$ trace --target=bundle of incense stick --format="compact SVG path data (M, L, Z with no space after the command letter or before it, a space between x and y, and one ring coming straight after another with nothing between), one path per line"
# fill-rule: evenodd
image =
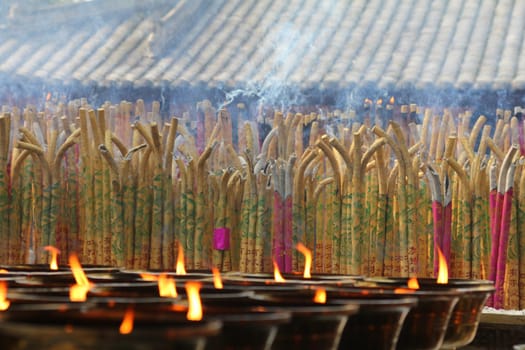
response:
M245 105L238 105L233 118L228 109L215 110L209 101L200 102L197 109L162 121L158 102L147 105L144 101L107 103L95 109L86 99L60 103L47 102L42 111L31 105L22 110L5 106L0 117L0 221L0 261L9 263L46 262L43 246L54 245L62 251L61 258L76 250L84 262L141 268L175 268L176 249L183 247L188 269L205 269L214 266L224 271L237 270L252 272L271 271L274 261L282 271L301 271L305 261L293 248L299 241L313 251L315 272L397 276L433 276L437 268L437 246L444 252L452 277L493 279L497 288L492 304L501 308L525 308L525 258L519 253L525 246L525 172L523 168L523 125L521 110L497 111L497 120L490 126L484 116L475 117L467 111L421 109L417 105L396 106L392 98L383 110L383 102L367 101L362 111L307 113L275 112L271 115L259 109L253 117ZM270 131L263 135L258 127L266 121Z

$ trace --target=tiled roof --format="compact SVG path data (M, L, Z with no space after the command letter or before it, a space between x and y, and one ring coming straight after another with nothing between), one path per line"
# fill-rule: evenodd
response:
M292 85L307 88L330 88L341 89L372 85L382 89L422 88L426 87L525 90L525 1L515 0L207 0L154 1L94 0L86 3L53 8L43 13L16 12L0 24L0 77L70 83L145 87L172 86L199 84L211 87L264 89L273 85Z

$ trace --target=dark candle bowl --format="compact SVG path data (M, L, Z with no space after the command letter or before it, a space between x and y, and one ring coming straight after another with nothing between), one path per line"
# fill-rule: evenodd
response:
M417 278L422 291L428 289L445 291L452 290L458 293L458 301L452 310L441 347L448 350L467 345L475 338L482 310L485 303L488 298L495 290L493 282L485 280L469 279L459 279L455 278L449 279L447 284L438 284L434 278ZM377 285L394 287L397 286L407 286L408 278L398 277L388 277L386 278L370 278L365 280L369 283L373 283Z
M2 342L2 349L11 350L52 349L73 349L77 350L98 349L164 350L173 349L203 349L206 343L207 338L219 334L221 327L221 321L187 321L184 312L162 312L150 305L146 308L138 308L134 311L132 332L128 334L119 334L119 328L126 311L130 306L111 308L93 306L88 304L65 305L44 304L18 305L2 313L0 320L0 338Z
M448 282L453 287L461 291L460 298L452 313L442 347L444 349L453 349L465 346L471 343L474 339L476 335L483 308L488 298L495 290L492 282L483 280L463 280L455 279Z
M272 349L337 349L344 328L348 319L357 313L359 308L356 304L347 304L327 302L327 303L315 303L311 295L293 292L273 294L271 293L256 294L253 298L254 302L259 305L270 310L283 310L288 311L293 315L290 323L282 325L279 329Z
M239 303L234 298L233 300L211 301L212 305L205 304L203 310L205 318L211 320L219 320L223 325L221 333L209 339L206 348L211 350L220 349L239 349L262 350L268 350L273 348L276 336L280 327L290 322L291 318L291 313L286 311L269 310L259 307L239 306Z
M336 302L356 304L360 307L357 314L349 318L342 335L339 347L339 349L366 349L389 350L395 349L403 325L409 311L416 306L418 301L415 297L408 295L400 295L378 289L370 290L354 288L350 289L347 288L327 289L327 298Z
M453 309L459 300L459 294L454 290L429 290L415 290L412 295L418 299L418 303L409 313L402 328L397 347L397 349L409 350L412 349L438 349L442 345Z

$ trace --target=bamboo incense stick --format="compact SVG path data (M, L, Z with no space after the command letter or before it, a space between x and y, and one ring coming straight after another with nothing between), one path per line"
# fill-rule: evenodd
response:
M270 162L256 177L257 185L257 204L255 238L255 253L254 272L259 273L264 271L265 260L264 260L265 256L272 256L271 247L269 252L265 240L272 242L268 228L272 226L271 221L270 212L269 207L272 202L273 194L270 183L272 176L271 177ZM269 191L270 195L267 194Z
M519 227L522 227L523 221L525 218L525 169L522 163L519 185L518 198L518 223ZM525 293L522 293L525 287L525 279L519 277L518 287L520 291L518 309L522 309L525 308ZM518 244L520 248L524 246L525 242L525 235L519 233ZM525 266L525 260L521 254L519 260L519 270L522 271Z
M283 162L279 158L278 162L272 163L273 197L272 219L273 225L273 258L280 271L287 272L291 271L286 271L285 260L286 251L285 250L285 241L284 222L285 218L284 213L284 197L285 175L283 167ZM296 216L295 219L300 220L301 216ZM304 185L302 187L304 190Z
M284 169L284 191L283 195L284 207L284 228L283 226L284 234L284 245L285 257L284 264L285 270L283 271L289 272L293 271L293 258L294 248L298 241L293 238L293 179L294 175L293 171L296 160L296 155L290 155Z
M206 201L205 197L208 193L208 189L206 179L206 163L215 148L219 144L215 141L206 147L206 148L197 161L195 205L195 220L194 256L195 259L194 264L196 269L201 269L206 268L208 263L210 260L209 252L211 251L211 247L205 238L205 237L211 228L205 217L205 211Z
M224 171L220 178L220 181L218 191L218 198L216 211L214 220L213 255L213 266L220 270L224 270L225 251L229 249L229 235L230 229L227 225L227 204L226 200L227 196L228 183L232 173L231 171Z

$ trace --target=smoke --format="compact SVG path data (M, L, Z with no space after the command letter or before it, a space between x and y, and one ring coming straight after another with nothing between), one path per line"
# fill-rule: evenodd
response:
M315 30L305 26L298 26L295 22L287 21L281 21L272 26L258 45L258 53L268 53L261 62L257 58L253 61L245 60L242 71L246 78L242 85L229 89L225 86L220 87L221 92L224 93L224 101L220 102L219 109L226 106L237 100L247 99L255 102L260 105L270 105L282 110L309 103L309 94L303 87L303 82L297 80L293 74L296 70L301 68L299 56L305 48L314 48Z

